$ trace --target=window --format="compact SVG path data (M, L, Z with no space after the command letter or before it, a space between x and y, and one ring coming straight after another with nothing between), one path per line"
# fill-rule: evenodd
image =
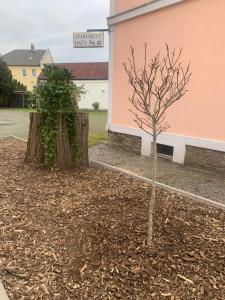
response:
M157 142L157 153L164 156L172 157L173 155L174 148L171 146L166 145L162 144L158 144Z
M22 69L22 76L25 77L26 77L26 69L24 69L26 68Z
M36 77L36 69L32 69L32 76L35 77Z

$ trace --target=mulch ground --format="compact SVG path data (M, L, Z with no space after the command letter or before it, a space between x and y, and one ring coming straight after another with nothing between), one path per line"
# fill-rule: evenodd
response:
M0 144L0 277L4 284L10 299L123 299L147 300L154 299L176 300L181 299L225 299L225 212L184 199L180 196L161 191L157 192L157 203L155 211L154 245L150 250L146 245L147 220L150 189L148 185L119 174L93 169L82 169L78 171L52 171L52 172L23 163L25 146L23 142L11 139L1 139Z

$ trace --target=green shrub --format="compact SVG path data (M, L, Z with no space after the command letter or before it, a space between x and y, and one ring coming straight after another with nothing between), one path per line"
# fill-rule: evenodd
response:
M78 143L77 128L78 128L77 105L73 94L79 94L80 90L72 81L72 75L67 69L63 69L53 65L45 65L43 72L47 79L46 81L39 84L33 96L35 100L38 100L38 110L41 114L41 130L45 153L45 165L49 167L53 167L56 156L57 148L58 115L59 113L63 113L63 115L67 124L69 138L73 146L74 152L74 160L79 159L80 155L80 151Z
M28 107L34 109L38 109L40 100L40 97L38 92L35 88L30 94L28 100Z
M13 96L13 92L16 91L26 91L26 87L22 84L13 78L10 70L5 62L0 58L0 106L9 106Z

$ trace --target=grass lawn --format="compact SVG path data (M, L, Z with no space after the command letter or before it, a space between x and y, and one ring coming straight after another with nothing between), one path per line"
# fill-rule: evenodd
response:
M3 136L14 135L21 138L27 139L29 127L29 112L34 110L24 109L0 109L0 137ZM89 145L91 146L104 141L107 137L107 133L105 130L107 119L107 111L89 111L89 125L90 123L89 132Z
M89 145L92 146L104 141L107 139L107 133L105 129L107 121L107 112L89 112L89 127L90 125L89 134Z

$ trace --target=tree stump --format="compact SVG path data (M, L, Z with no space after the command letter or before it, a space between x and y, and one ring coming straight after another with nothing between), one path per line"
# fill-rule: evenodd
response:
M72 168L76 167L80 165L89 165L88 150L88 140L89 122L87 113L78 113L79 124L78 127L78 141L80 148L80 160L76 161L74 158L74 153L72 144L69 139L66 121L63 113L59 113L58 118L57 145L56 157L54 165L58 168ZM40 125L41 117L40 113L34 112L30 112L30 119L29 134L26 153L25 158L25 163L34 163L39 165L43 165L44 161L44 147L42 138L41 133L41 127Z

